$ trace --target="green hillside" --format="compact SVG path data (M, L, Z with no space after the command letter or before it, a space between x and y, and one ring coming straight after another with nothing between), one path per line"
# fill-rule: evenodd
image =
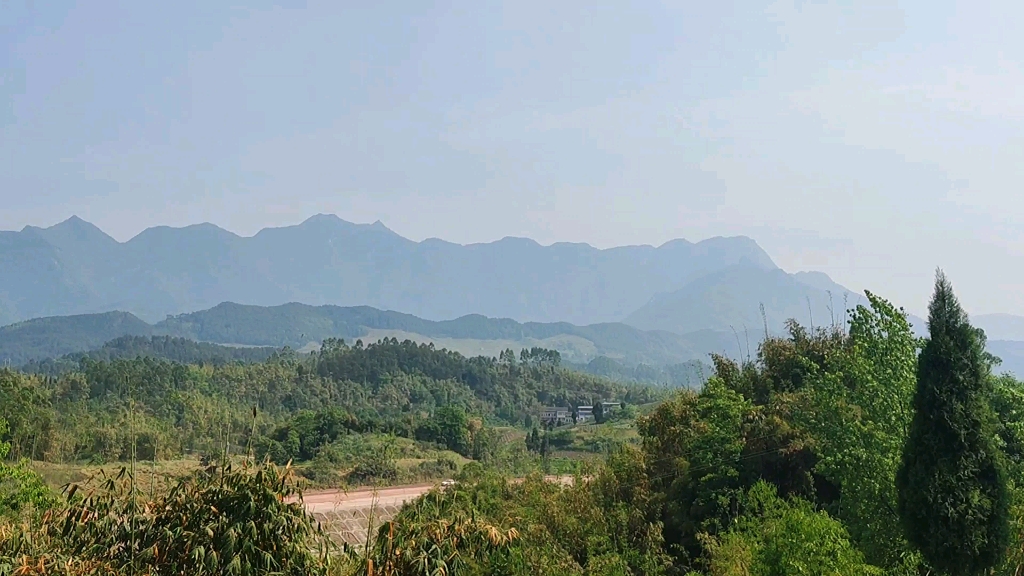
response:
M226 438L233 446L244 446L250 439L258 440L259 450L285 459L311 459L322 446L350 433L390 433L409 438L429 436L430 415L442 407L455 408L503 425L525 425L537 419L542 404L577 405L608 399L640 405L662 398L665 391L643 386L628 386L561 367L557 355L528 353L509 358L467 358L459 354L409 342L385 341L357 347L330 340L316 355L276 354L261 362L200 365L150 357L119 357L112 349L188 349L188 344L171 339L126 339L108 347L108 359L85 354L75 372L43 376L0 367L0 397L10 429L4 436L13 446L12 456L51 461L122 460L129 458L132 439L125 408L129 400L135 403L140 450L166 458L197 451L216 453ZM332 422L323 430L305 430L313 413ZM304 429L294 445L289 441L288 429ZM258 412L255 427L260 438L252 438L254 406Z
M154 334L154 328L131 314L123 312L108 312L110 313L40 318L0 327L0 363L20 365L34 359L54 358L75 352L81 352L98 348L110 341L126 335L145 336Z
M95 350L112 340L124 336L167 336L224 345L277 348L287 346L297 349L317 348L320 342L329 338L375 341L385 337L432 344L471 356L483 355L495 357L505 350L539 347L558 350L567 362L582 366L599 357L607 357L631 371L640 364L659 368L707 358L709 352L736 354L738 350L733 334L711 331L682 335L661 331L643 331L618 322L578 327L567 323L520 323L506 319L491 319L476 314L440 323L426 320L411 315L365 307L312 306L293 304L271 307L247 306L225 303L208 310L170 317L152 326L127 313L44 318L0 328L0 357L13 365ZM199 358L172 357L181 360Z
M120 359L132 359L140 357L160 359L184 364L211 365L217 366L237 362L260 362L265 361L279 351L276 347L233 347L203 342L197 342L185 338L166 336L122 336L104 344L103 346L83 352L76 352L59 357L40 360L31 360L21 368L28 372L51 374L60 374L78 369L84 361L109 362Z

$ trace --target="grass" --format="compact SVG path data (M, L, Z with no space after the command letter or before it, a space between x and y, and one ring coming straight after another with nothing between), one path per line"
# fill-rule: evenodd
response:
M137 486L139 491L148 495L165 493L178 480L203 467L198 458L183 458L174 460L142 461L136 463ZM82 483L92 478L99 478L104 475L111 476L117 474L121 468L129 468L129 462L119 462L103 464L59 464L43 462L32 462L31 466L44 480L49 486L57 490L70 483Z
M326 448L321 458L293 464L302 479L301 486L310 489L349 487L398 485L415 482L445 479L457 475L459 469L471 460L456 453L431 444L377 434L347 436ZM141 492L159 494L165 492L181 478L203 468L199 458L185 457L179 459L136 462L138 488ZM82 483L92 478L115 475L123 468L129 467L129 462L115 462L103 464L32 462L32 468L41 475L49 486L57 490L70 483ZM360 464L387 451L394 466L394 477L372 478L365 481L347 481L345 477ZM232 461L237 466L245 462L242 456L233 456Z

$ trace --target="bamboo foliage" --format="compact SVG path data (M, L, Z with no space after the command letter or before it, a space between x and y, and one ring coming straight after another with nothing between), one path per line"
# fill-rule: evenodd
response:
M455 505L455 498L437 491L422 498L403 514L402 519L384 523L379 529L375 544L360 563L355 576L445 576L476 572L472 569L488 556L509 551L520 535L516 527L504 527L487 522Z
M74 484L65 488L66 506L45 519L37 537L46 542L28 542L28 536L0 538L6 550L0 551L0 558L18 558L15 574L91 574L108 573L144 575L324 575L330 570L332 557L328 538L304 511L301 503L287 499L297 493L291 482L291 470L268 465L239 470L211 468L185 479L164 496L142 503L133 500L130 474L124 468L118 475L104 479L99 485L87 491ZM46 550L46 554L32 555L32 550Z

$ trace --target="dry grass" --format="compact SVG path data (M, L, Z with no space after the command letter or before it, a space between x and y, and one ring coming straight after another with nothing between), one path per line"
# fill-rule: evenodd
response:
M136 463L137 484L139 491L149 496L164 494L179 480L202 468L199 460L193 457L173 460L163 460L155 462L143 461ZM69 483L81 483L91 478L116 475L120 469L130 467L128 462L118 462L103 464L59 464L44 462L33 462L30 467L40 474L49 486L58 490ZM243 461L239 457L235 463L239 464Z

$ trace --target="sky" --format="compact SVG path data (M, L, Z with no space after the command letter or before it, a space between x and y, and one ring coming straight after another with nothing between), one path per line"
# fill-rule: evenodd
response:
M820 270L853 290L869 289L919 314L925 310L936 267L943 267L971 313L1024 312L1024 140L1024 4L931 0L653 2L539 1L436 3L423 2L259 1L242 5L210 1L144 2L0 1L0 231L55 223L77 214L123 242L149 226L211 222L245 236L265 227L295 224L316 213L333 213L354 223L380 220L403 237L471 243L524 235L545 244L567 240L602 247L737 235L752 236L786 271Z

